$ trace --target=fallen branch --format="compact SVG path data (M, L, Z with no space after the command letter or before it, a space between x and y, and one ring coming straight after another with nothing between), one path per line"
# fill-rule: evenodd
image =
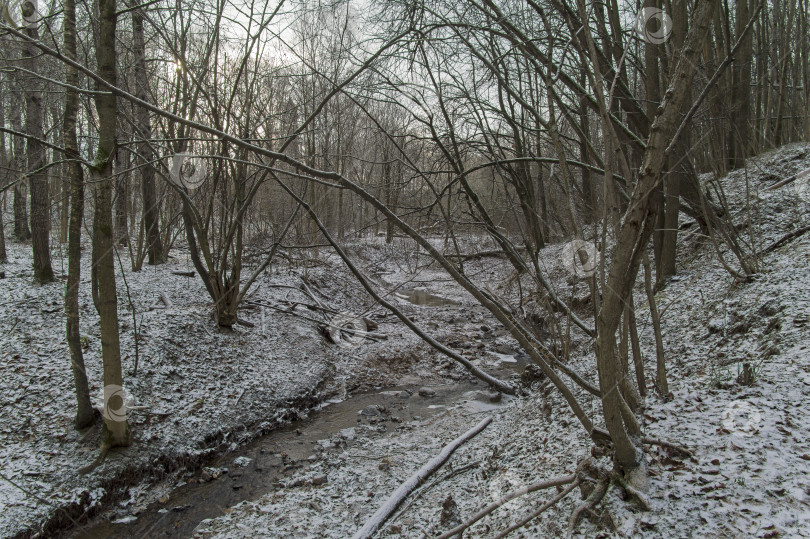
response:
M449 443L439 454L421 468L397 489L372 516L360 530L354 535L352 539L366 539L371 537L393 514L401 503L418 487L447 461L457 448L478 434L491 423L492 418L488 417L458 438Z
M172 303L168 296L165 292L161 292L158 297L153 304L146 309L150 311L156 309L172 308ZM163 306L160 305L162 302Z
M435 479L423 488L406 503L393 518L392 520L395 521L404 514L406 513L409 508L425 494L438 484L472 469L479 467L479 463L475 462L451 471L444 475Z
M187 277L194 277L195 273L194 271L171 271L172 275L182 276Z
M507 494L502 498L488 505L475 514L465 522L446 532L439 536L438 539L447 539L463 531L484 517L515 498L540 490L572 483L577 481L577 473L532 484L513 491Z
M786 235L769 246L759 253L759 256L770 253L799 237L805 234L810 231L810 226L806 226L798 229Z
M236 324L241 325L245 327L251 328L255 328L255 324L246 320L245 320L238 318L236 320Z
M763 190L768 191L777 189L794 182L796 180L807 171L802 171L787 178L779 181L772 185L771 185Z
M294 311L294 308L299 305L309 308L309 304L297 303L293 303L291 308L282 308L276 305L250 300L246 300L244 303L251 306L265 307L278 312L298 317L311 322L318 324L319 329L323 330L331 326L331 324L299 313ZM353 330L349 328L341 328L341 331L351 334L361 336L368 339L376 341L388 339L388 335L369 331L364 332ZM367 318L363 318L368 328L379 328L377 323ZM331 309L325 308L325 312L336 312Z
M559 493L545 504L499 534L494 539L501 539L516 530L524 526L536 518L546 510L554 505L564 498L580 484L580 480L577 480Z
M669 448L685 457L691 457L692 453L690 450L683 446L662 440L650 437L642 437L641 441L643 444L652 445L657 445L663 447ZM607 430L595 426L591 433L591 437L594 441L603 442L613 442Z
M468 261L487 257L506 258L507 254L502 250L494 250L465 254L445 254L444 256L449 259L454 258L462 259L464 261ZM525 247L516 247L515 251L525 251Z

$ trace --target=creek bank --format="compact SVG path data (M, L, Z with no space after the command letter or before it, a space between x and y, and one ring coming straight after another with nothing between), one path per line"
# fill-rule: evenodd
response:
M224 515L227 507L281 490L308 486L317 487L329 482L328 474L316 473L317 464L332 454L366 444L387 434L405 431L451 409L461 407L471 413L489 412L504 407L512 399L507 397L497 403L492 394L473 381L425 387L414 384L354 395L345 400L324 401L312 411L308 419L300 420L253 440L235 451L210 460L207 467L177 475L170 492L158 489L152 492L151 501L145 504L140 492L114 506L110 506L94 521L70 533L69 537L92 539L153 536L188 537L201 522ZM432 389L432 396L421 397L417 389Z

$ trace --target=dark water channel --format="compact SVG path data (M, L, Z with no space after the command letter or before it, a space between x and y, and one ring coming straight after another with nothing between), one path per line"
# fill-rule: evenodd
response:
M355 436L370 426L380 432L393 432L402 424L417 419L428 418L458 404L473 412L483 412L503 405L505 401L493 402L482 383L469 382L431 386L421 396L418 381L411 385L354 395L341 402L327 402L307 419L269 433L235 452L222 456L175 488L167 495L139 510L121 504L110 521L108 513L69 533L68 537L90 539L123 538L189 537L201 521L223 515L227 508L246 500L254 500L275 489L283 488L280 483L303 474L318 458L319 450L336 439L350 447ZM401 298L416 304L431 307L457 305L455 301L435 295L423 289L397 291ZM521 372L526 363L501 355L502 360L488 367L496 376L507 378L516 371Z
M427 418L456 405L464 406L473 412L490 410L504 404L491 402L483 385L470 382L429 387L436 395L428 398L418 395L419 386L392 388L388 390L356 395L342 402L332 403L313 413L309 419L270 433L239 450L210 463L208 469L228 469L216 479L205 481L211 474L204 470L195 474L187 483L174 489L167 497L152 503L129 522L116 524L102 517L70 533L69 537L90 539L117 538L188 537L202 520L223 515L226 508L246 500L253 500L279 487L279 481L286 481L306 471L318 453L317 445L329 444L329 438L336 434L347 434L340 437L350 447L353 437L368 425L391 433L401 424L417 418ZM385 409L380 415L373 414L373 409ZM236 463L240 461L248 463L242 467ZM116 519L126 515L124 510Z

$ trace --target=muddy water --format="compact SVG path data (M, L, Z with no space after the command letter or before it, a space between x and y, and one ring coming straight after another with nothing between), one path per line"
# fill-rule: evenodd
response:
M430 386L433 396L420 396L418 378L410 385L355 395L342 402L327 402L308 419L270 433L236 451L211 462L208 466L144 508L124 505L97 518L86 526L70 532L69 537L93 539L114 538L189 537L201 521L223 515L227 508L246 500L254 500L276 489L284 488L283 483L304 473L323 449L331 449L336 441L342 447L352 445L354 439L368 429L374 429L379 433L394 431L404 423L433 416L451 407L462 406L473 412L483 412L502 406L508 401L508 397L493 403L483 384L472 382ZM513 354L487 353L481 365L498 377L507 378L525 367L524 358L516 359ZM422 288L396 291L400 298L420 306L435 307L458 305L456 301L433 294Z
M503 405L505 401L492 403L482 384L460 383L430 387L436 396L426 397L419 395L420 386L415 385L356 395L342 402L328 403L306 420L268 434L249 445L210 464L209 468L228 469L217 478L203 477L201 472L190 478L186 484L177 487L166 497L149 505L145 510L127 517L126 509L118 511L112 520L137 517L129 522L115 524L105 515L69 535L74 538L121 538L188 537L202 520L223 515L226 508L245 500L256 499L274 489L283 488L279 484L302 473L318 458L319 446L328 445L337 438L350 447L355 435L369 428L390 432L403 423L437 414L451 406L461 405L473 411L486 411ZM239 461L248 463L239 467Z

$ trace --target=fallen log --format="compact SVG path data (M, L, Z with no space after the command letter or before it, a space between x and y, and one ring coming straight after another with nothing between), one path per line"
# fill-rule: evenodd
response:
M170 299L165 292L161 292L158 297L153 304L149 306L147 310L151 311L155 309L171 308L172 304ZM160 305L162 302L162 306Z
M478 259L491 257L496 258L506 258L507 256L506 252L501 249L494 250L484 251L464 254L465 253L457 254L451 253L443 255L449 259L461 259L464 261L469 261ZM516 246L515 251L526 251L525 247Z
M429 477L439 469L447 461L457 448L478 434L491 423L492 418L488 417L458 438L449 443L439 454L421 468L398 488L372 516L360 530L354 534L353 539L369 539L389 519L404 500Z
M194 277L196 272L192 271L172 271L171 273L174 275L188 277Z
M787 234L760 252L759 256L770 253L809 232L810 232L810 226L804 226Z

